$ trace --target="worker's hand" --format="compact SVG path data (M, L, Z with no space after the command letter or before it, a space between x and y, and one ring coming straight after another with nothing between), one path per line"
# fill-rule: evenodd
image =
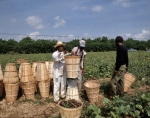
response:
M74 55L74 52L71 52L71 55Z
M118 71L116 70L114 70L114 74L117 74Z
M84 69L82 69L82 75L84 75Z
M60 54L59 52L58 57L60 57L61 53Z
M64 54L67 54L69 52L66 50L65 49Z

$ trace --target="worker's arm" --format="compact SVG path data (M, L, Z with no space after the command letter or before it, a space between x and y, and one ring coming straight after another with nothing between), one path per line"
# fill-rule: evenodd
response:
M57 52L59 53L54 53L52 54L52 58L54 62L59 62L64 61L64 54L61 52Z

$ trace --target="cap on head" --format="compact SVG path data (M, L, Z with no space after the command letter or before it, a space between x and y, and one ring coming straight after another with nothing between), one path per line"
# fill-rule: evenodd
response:
M54 48L57 48L59 46L65 46L67 44L62 43L64 42L58 41L56 45L54 45Z
M123 43L123 38L121 36L117 36L115 40L115 42L119 42Z
M80 40L79 43L80 48L81 47L85 47L85 41L84 40Z

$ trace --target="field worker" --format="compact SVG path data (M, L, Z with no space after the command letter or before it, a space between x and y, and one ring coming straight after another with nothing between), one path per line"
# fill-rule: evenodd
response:
M57 49L57 51L56 51L52 54L52 58L54 63L53 68L53 73L54 89L54 101L57 102L58 102L61 97L62 99L65 98L66 94L66 72L65 65L64 52L64 48L65 44L60 41L58 41L56 45L53 47Z
M112 95L118 95L123 96L124 92L124 75L127 70L128 64L128 52L126 48L123 44L123 38L121 36L117 36L115 40L116 48L117 46L116 61L115 68L111 81L111 89Z
M84 50L85 46L85 41L84 40L80 40L79 42L79 46L78 47L74 47L72 50L72 55L75 55L80 56L80 66L78 74L77 83L79 92L80 92L82 84L82 76L84 73L84 60L86 53Z

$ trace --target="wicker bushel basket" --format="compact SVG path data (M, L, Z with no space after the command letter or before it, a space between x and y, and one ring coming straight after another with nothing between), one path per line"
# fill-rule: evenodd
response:
M11 102L16 101L18 95L19 87L19 81L18 83L12 84L7 84L3 85L5 86L6 98L6 100L7 102Z
M72 88L68 87L67 90L66 96L66 100L73 99L81 101L79 97L78 87L77 89L77 87Z
M98 82L91 80L88 81L84 83L84 87L86 91L88 98L91 103L97 102L98 101L99 91L100 84Z
M130 88L133 82L135 82L136 78L135 76L130 73L125 73L124 78L124 92L128 92L128 91Z
M80 118L83 105L84 104L80 101L77 101L83 104L79 107L77 108L65 108L61 106L60 107L60 103L63 101L59 101L58 104L59 111L62 118Z
M49 79L48 70L47 70L45 62L41 63L43 62L39 62L37 65L36 75L36 79L37 81L41 81L48 80Z
M50 80L44 80L46 81L42 81L38 82L38 86L40 91L40 94L42 98L46 98L49 97L50 85Z
M35 89L36 85L34 80L33 82L24 83L20 83L22 84L22 88L24 92L26 98L29 99L34 99L34 96L36 88Z
M0 97L2 97L3 93L3 81L0 81Z
M8 72L6 71L11 72L9 71L13 72L16 72L17 71L15 63L7 63L5 67L5 72Z
M66 56L65 59L66 64L67 78L77 78L79 70L80 60L80 56Z

